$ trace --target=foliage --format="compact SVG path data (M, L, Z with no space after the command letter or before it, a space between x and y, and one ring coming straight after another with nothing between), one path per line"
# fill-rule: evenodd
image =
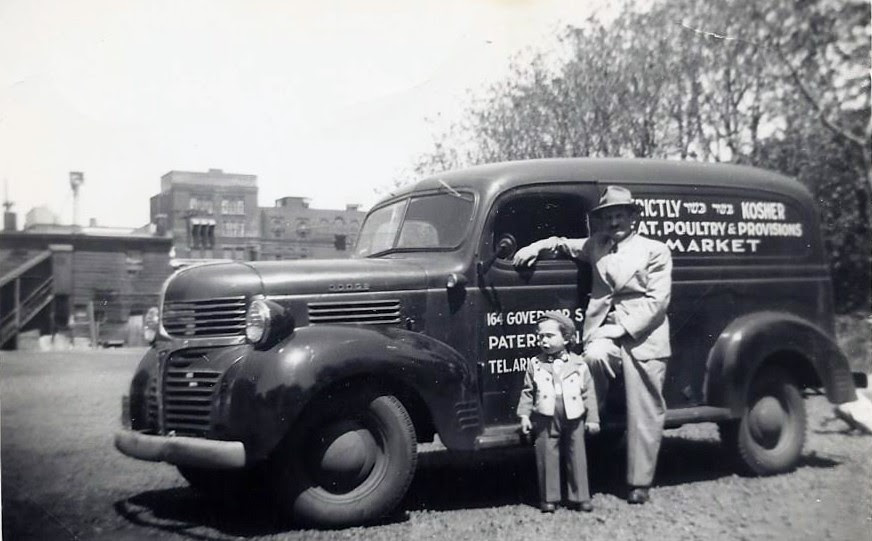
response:
M437 137L432 151L420 157L413 168L418 176L472 164L545 157L628 156L740 162L777 170L796 177L809 188L820 204L824 236L829 249L839 311L870 307L870 265L872 261L872 235L869 216L872 188L872 122L870 118L870 13L869 2L821 0L738 0L704 3L687 0L663 0L644 11L626 3L621 15L608 25L591 18L583 27L567 27L557 42L559 55L540 53L514 63L510 77L486 89L469 103L462 120Z
M840 348L848 357L851 371L860 372L868 374L872 373L872 318L868 313L854 313L836 316L836 335Z

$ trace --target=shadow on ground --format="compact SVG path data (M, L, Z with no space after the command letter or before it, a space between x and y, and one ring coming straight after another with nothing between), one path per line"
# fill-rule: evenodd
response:
M239 498L234 500L208 496L188 487L179 487L168 489L148 491L124 500L116 501L113 507L116 513L132 524L159 532L187 537L191 539L211 540L215 538L202 529L213 529L228 535L240 537L255 537L279 533L287 530L288 526L282 522L262 495L254 494L245 499Z
M420 453L417 473L398 513L383 520L380 525L408 521L407 511L431 510L436 511L483 508L522 504L534 506L538 502L535 464L532 447L496 450L473 454L453 453L443 450ZM131 524L194 539L214 539L205 531L211 529L235 537L255 537L286 532L293 529L280 518L263 494L235 500L209 497L189 488L173 488L146 492L115 503L115 511ZM734 475L736 471L733 460L718 442L713 440L692 440L667 435L663 440L655 486L670 486L710 481ZM603 493L625 498L625 448L604 445L594 439L588 449L590 482L592 494ZM802 457L799 468L833 468L841 463L830 458L810 454Z
M517 504L538 505L538 496L535 463L532 448L489 451L486 455L464 455L444 451L422 454L417 474L405 500L405 508L411 510L448 510L492 507ZM663 441L654 486L671 486L711 481L736 474L738 470L734 458L715 440L693 440L667 435ZM588 464L591 493L609 494L622 498L626 497L626 447L605 445L594 439L588 447ZM811 454L801 457L799 468L833 468L841 463L835 460Z

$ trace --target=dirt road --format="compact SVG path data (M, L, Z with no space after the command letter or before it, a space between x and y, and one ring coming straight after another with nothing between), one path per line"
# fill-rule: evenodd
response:
M639 507L626 505L620 469L624 457L594 450L591 457L595 512L589 515L560 510L554 515L541 515L535 507L536 485L531 452L514 449L468 460L438 451L423 453L417 475L401 512L379 525L328 532L295 531L277 521L260 501L230 503L210 500L188 488L171 466L134 461L119 454L112 445L112 433L119 427L120 401L141 351L96 353L2 353L0 363L0 412L2 416L2 507L4 539L197 539L467 539L799 539L866 540L872 531L872 438L848 432L845 424L833 418L830 406L821 395L807 398L810 428L801 465L794 473L770 478L737 477L718 443L716 428L706 423L667 432L651 504Z

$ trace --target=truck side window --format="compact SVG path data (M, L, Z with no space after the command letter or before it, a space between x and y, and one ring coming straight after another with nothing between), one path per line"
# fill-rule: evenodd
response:
M503 235L510 234L514 236L520 248L535 241L552 236L560 236L569 238L588 237L588 228L586 216L587 206L583 198L570 194L552 194L539 192L520 195L505 201L496 211L493 237L494 247Z

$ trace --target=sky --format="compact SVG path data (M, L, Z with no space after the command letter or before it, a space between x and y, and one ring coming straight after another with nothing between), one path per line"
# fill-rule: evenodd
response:
M608 17L608 0L405 0L248 1L196 0L0 0L0 175L22 228L26 212L36 206L46 206L58 215L60 223L71 223L73 203L69 171L85 173L79 199L79 224L86 225L91 217L104 226L138 227L149 222L149 197L160 191L160 177L171 170L205 171L211 168L258 176L259 206L271 206L279 196L308 196L315 208L343 208L349 202L371 207L432 143L434 135L459 118L471 94L506 76L512 56L555 47L558 30L567 24L580 24L592 14Z

